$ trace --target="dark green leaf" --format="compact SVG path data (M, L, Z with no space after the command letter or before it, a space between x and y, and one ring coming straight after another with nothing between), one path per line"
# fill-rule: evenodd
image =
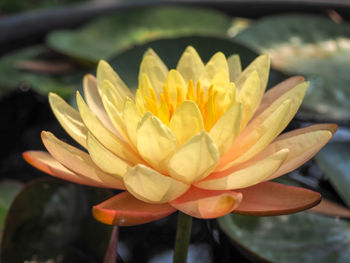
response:
M333 262L336 263L345 263L350 261L350 248L349 244L350 234L350 223L347 221L315 214L308 212L302 212L297 214L271 217L252 217L232 214L223 217L218 220L220 226L228 236L252 258L260 258L266 261L282 263L306 263L310 262L325 263Z
M56 262L102 262L109 242L112 227L100 223L93 219L91 211L91 207L110 197L111 193L109 191L79 186L59 181L50 178L40 179L28 184L17 196L9 209L4 228L1 244L1 262L23 262L28 261L45 262L49 261Z
M22 186L23 185L19 182L11 180L5 180L0 182L0 234L2 231L3 225L5 218L6 214L11 203L15 196L19 191Z
M184 37L158 40L132 48L109 60L111 64L121 77L127 83L130 88L134 89L137 87L139 66L144 53L148 48L152 48L156 52L169 68L176 68L177 62L179 60L182 53L188 45L192 45L198 52L205 63L215 52L222 51L227 56L234 54L240 54L243 66L245 66L254 59L257 55L256 53L241 45L232 42L223 38L209 37Z
M350 25L346 24L337 24L329 19L324 17L309 15L285 15L281 16L275 16L262 19L252 26L240 32L234 39L239 42L248 46L262 53L266 52L271 53L272 63L275 68L291 75L302 75L311 81L309 90L306 96L299 115L303 117L332 120L337 121L345 121L350 120L350 91L349 87L350 79L350 75L348 70L350 66Z
M232 20L223 14L213 10L199 8L171 7L147 7L149 8L123 10L117 13L96 20L78 30L63 30L52 32L48 37L47 42L49 46L58 51L70 56L96 63L99 59L105 59L119 53L129 47L136 44L141 44L152 40L169 37L193 35L203 35L224 36L231 25Z
M339 142L337 143L331 143L327 145L317 154L315 158L317 163L328 177L330 182L337 191L337 192L341 197L344 202L350 207L350 147L350 143Z
M43 46L34 46L14 52L5 56L0 59L0 94L8 90L18 87L25 89L28 88L32 88L38 92L45 95L49 92L55 92L66 98L75 90L81 81L82 75L80 72L73 72L73 73L56 76L52 76L21 69L19 67L20 62L31 60L44 60L50 50Z

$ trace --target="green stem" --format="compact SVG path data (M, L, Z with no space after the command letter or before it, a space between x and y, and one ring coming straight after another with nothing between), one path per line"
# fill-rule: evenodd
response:
M176 235L175 245L174 252L173 263L186 263L187 261L187 257L188 249L190 241L191 231L192 221L192 217L179 211L178 214L177 230Z

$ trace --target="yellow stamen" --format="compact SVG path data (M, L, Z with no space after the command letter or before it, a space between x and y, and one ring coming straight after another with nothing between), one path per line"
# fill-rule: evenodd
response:
M193 81L190 79L189 81L187 94L186 96L187 100L193 100L194 102L195 98L194 91Z
M144 98L146 102L146 108L150 111L155 115L157 116L158 114L158 109L157 105L155 101L146 96L144 96Z

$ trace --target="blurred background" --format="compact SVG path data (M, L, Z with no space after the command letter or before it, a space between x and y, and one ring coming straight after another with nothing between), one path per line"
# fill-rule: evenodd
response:
M290 76L303 75L310 83L310 87L299 112L287 129L303 127L314 123L330 122L339 124L339 130L329 144L313 159L294 172L279 178L279 182L306 187L321 192L325 200L318 209L293 215L261 218L235 215L229 215L217 220L194 220L188 262L319 262L350 262L350 149L350 17L350 2L345 0L268 0L214 1L68 0L0 0L0 234L0 261L4 263L31 262L117 262L111 255L117 246L118 262L171 262L177 215L144 225L118 228L118 237L114 228L97 222L91 216L91 207L116 193L111 191L79 186L54 179L31 167L22 159L21 152L28 150L44 150L40 137L41 130L49 130L67 142L74 144L55 119L49 107L47 97L48 92L55 92L75 106L75 91L82 89L82 77L88 73L95 74L97 62L101 59L108 60L131 89L136 89L138 69L143 54L149 47L153 48L170 68L174 68L182 52L188 44L194 46L205 62L218 50L228 55L239 54L244 67L261 53L269 53L272 60L272 68L268 88Z

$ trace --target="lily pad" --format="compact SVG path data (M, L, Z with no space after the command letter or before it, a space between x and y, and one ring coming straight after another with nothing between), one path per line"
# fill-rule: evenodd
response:
M294 75L301 75L305 76L307 80L311 81L310 86L303 103L299 116L309 119L316 119L338 121L346 121L350 120L350 91L349 87L350 79L349 69L350 65L350 25L345 23L341 24L337 24L328 18L314 15L283 15L264 18L260 20L247 29L241 32L233 39L261 53L270 53L272 61L272 65L277 69L287 74Z
M308 212L302 212L297 214L271 217L256 217L237 215L234 214L225 216L218 220L221 229L230 237L234 244L243 249L251 259L261 259L258 261L263 261L283 263L305 263L310 262L327 263L331 262L338 263L345 263L350 261L350 247L348 244L350 236L350 222L336 218L328 217Z
M152 40L169 37L195 35L225 36L232 23L231 19L224 14L214 10L198 8L182 7L150 7L146 8L134 8L122 11L98 19L77 30L61 30L52 32L48 35L47 42L50 47L69 56L95 63L101 59L106 59L136 44L141 44Z
M144 53L147 49L152 48L160 57L169 68L176 68L177 63L182 53L188 45L192 45L198 52L205 63L215 52L222 51L227 56L234 54L239 54L241 57L243 67L256 58L257 54L249 49L239 44L233 43L232 41L222 38L197 36L195 37L185 37L156 40L143 45L137 46L126 51L114 57L109 60L112 66L131 89L136 89L138 80L139 66ZM275 81L277 78L271 78Z
M96 262L102 262L109 243L112 227L100 223L93 219L90 207L112 196L109 191L79 186L59 181L50 178L46 179L39 179L29 184L17 195L8 212L5 223L1 244L1 256L0 261L5 262Z
M317 163L328 177L330 182L336 190L344 202L350 207L350 158L350 142L345 142L339 143L331 143L327 145L317 154L315 158Z
M12 201L15 197L15 196L19 191L22 186L23 185L19 182L12 180L5 180L1 182L0 183L0 234L2 231L3 225L7 211Z
M0 59L0 94L14 88L20 88L24 89L31 88L44 95L45 95L49 92L55 92L66 98L70 96L81 82L82 73L75 71L69 74L55 75L41 74L34 71L25 70L21 67L25 61L30 61L41 60L47 56L50 56L50 50L43 46L35 46L16 51L5 56Z

